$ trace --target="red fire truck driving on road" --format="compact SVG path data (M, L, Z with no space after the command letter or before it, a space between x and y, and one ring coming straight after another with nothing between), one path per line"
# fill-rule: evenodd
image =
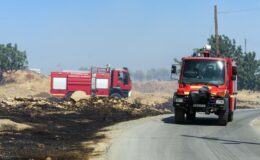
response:
M182 62L180 74L179 79L179 86L176 93L174 93L173 103L175 112L175 123L184 123L185 119L185 114L187 120L194 120L196 116L196 112L203 112L207 114L214 113L219 116L218 120L220 125L226 125L228 122L233 120L233 113L236 108L236 99L234 96L237 91L237 67L235 62L232 58L214 57L210 57L209 50L205 50L203 54L199 53L194 55L190 57L186 57L182 58ZM176 65L172 65L172 73L176 73Z
M119 69L110 69L110 67L103 68L97 67L92 67L90 71L86 72L71 71L57 72L51 72L51 88L50 92L52 95L59 96L63 97L72 95L73 92L78 91L84 91L87 95L96 96L110 97L123 98L129 97L131 95L132 83L129 72L127 68Z

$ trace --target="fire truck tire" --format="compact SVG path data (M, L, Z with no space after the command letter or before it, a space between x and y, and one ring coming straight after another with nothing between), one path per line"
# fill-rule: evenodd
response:
M233 121L233 112L230 112L228 115L228 121L231 122Z
M187 113L186 116L187 120L195 120L196 116L196 113L192 113L191 115L191 113Z
M228 111L223 111L219 113L219 120L218 118L219 125L224 126L226 126L228 122L229 115Z
M180 124L184 123L185 117L185 113L183 109L175 108L175 122L179 124Z
M66 100L70 100L71 97L74 92L68 92L63 99L63 100L68 101Z
M118 93L114 93L110 95L112 96L110 97L114 98L119 99L123 97Z

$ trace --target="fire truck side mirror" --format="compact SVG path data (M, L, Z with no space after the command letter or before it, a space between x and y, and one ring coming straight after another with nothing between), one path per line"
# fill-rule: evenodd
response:
M232 75L236 76L237 74L237 67L236 66L232 66Z
M177 73L177 69L176 65L172 65L171 72L172 74L176 74Z

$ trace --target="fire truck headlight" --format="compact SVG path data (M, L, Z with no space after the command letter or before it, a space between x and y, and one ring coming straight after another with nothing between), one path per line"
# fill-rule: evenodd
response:
M183 98L176 98L175 102L179 103L183 103Z
M223 105L224 104L224 100L222 100L218 99L217 101L216 99L216 104Z
M217 92L217 94L216 95L220 97L224 97L226 93L227 92L222 91L224 92Z

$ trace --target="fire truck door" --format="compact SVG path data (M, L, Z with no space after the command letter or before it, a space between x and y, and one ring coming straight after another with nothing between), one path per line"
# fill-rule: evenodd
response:
M128 90L129 86L129 77L128 73L123 71L119 71L118 74L118 86L119 84L118 88L119 87L123 90Z

